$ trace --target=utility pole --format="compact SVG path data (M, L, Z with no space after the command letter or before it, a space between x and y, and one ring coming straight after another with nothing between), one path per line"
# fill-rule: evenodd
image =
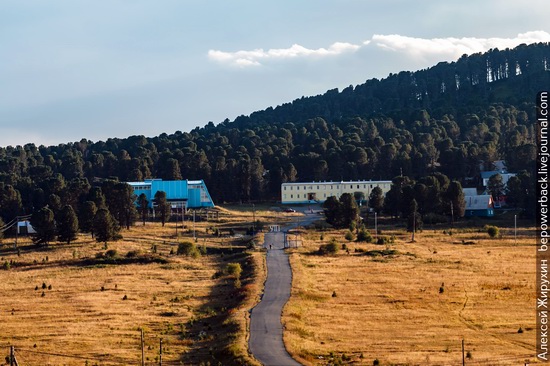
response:
M452 200L451 201L451 229L453 229L454 223L454 208Z
M377 213L376 211L374 212L375 218L375 234L376 240L378 240L378 236L377 223Z
M193 210L193 239L196 240L195 222L195 210Z
M255 204L252 204L253 208L253 236L255 233L255 225L256 221L255 216Z
M141 360L142 358L141 365L144 366L145 366L144 349L144 332L142 328L141 331Z
M416 218L416 211L414 211L413 214L413 223L412 236L411 241L414 242L415 242L415 234Z
M163 339L161 338L160 337L160 342L159 359L159 366L162 366L162 350L163 352L162 345Z
M515 245L517 245L517 215L514 215L514 233L515 241Z
M462 339L462 365L465 366L465 354L464 343L464 339Z
M14 346L10 346L10 366L19 366L19 365L15 357L15 351Z

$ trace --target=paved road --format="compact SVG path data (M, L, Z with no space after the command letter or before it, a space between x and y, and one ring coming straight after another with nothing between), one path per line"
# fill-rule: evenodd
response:
M281 320L282 310L290 296L292 274L288 257L284 250L284 234L280 232L266 233L264 245L268 248L267 259L267 279L265 285L264 294L261 301L252 311L251 315L249 347L255 358L267 366L294 366L300 364L290 357L283 344L283 330ZM273 249L268 249L271 243Z

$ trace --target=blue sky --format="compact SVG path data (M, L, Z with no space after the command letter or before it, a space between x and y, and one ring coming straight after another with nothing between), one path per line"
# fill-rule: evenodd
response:
M164 132L187 131L210 122L217 123L305 96L320 94L330 89L360 84L373 77L382 78L393 72L425 68L442 61L452 61L464 54L540 41L550 41L550 27L546 18L550 11L550 4L545 0L510 1L506 0L418 1L392 0L380 1L360 0L248 1L191 0L130 1L2 0L0 7L0 146L34 143L47 145L77 141L84 138L94 141L133 135L154 136Z

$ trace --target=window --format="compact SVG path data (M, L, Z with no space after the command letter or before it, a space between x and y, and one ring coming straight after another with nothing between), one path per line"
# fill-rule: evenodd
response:
M301 189L299 188L301 187L297 186L297 190Z
M364 184L363 186L364 190L366 188L366 184Z
M293 194L291 194L290 197L293 198Z
M357 189L361 188L360 187L359 183L357 186Z
M288 187L284 186L284 190L286 190L286 188Z
M317 190L319 190L319 186L317 186Z

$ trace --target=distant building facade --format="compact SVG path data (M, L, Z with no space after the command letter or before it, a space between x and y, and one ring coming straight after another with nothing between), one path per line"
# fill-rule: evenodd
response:
M493 200L491 195L478 195L476 188L464 188L465 208L465 217L490 217L494 216L494 205Z
M366 200L368 198L375 187L379 187L382 191L384 195L390 190L392 181L343 181L339 182L301 182L283 183L281 186L281 204L296 204L323 203L329 197L333 196L338 198L345 193L355 194L357 192L361 192Z
M164 181L161 179L151 179L141 182L127 182L134 190L135 195L140 196L143 192L149 202L149 207L153 209L153 202L155 195L158 191L164 191L168 202L172 204L173 207L198 208L214 207L214 204L203 180L196 180L190 181L186 180Z

